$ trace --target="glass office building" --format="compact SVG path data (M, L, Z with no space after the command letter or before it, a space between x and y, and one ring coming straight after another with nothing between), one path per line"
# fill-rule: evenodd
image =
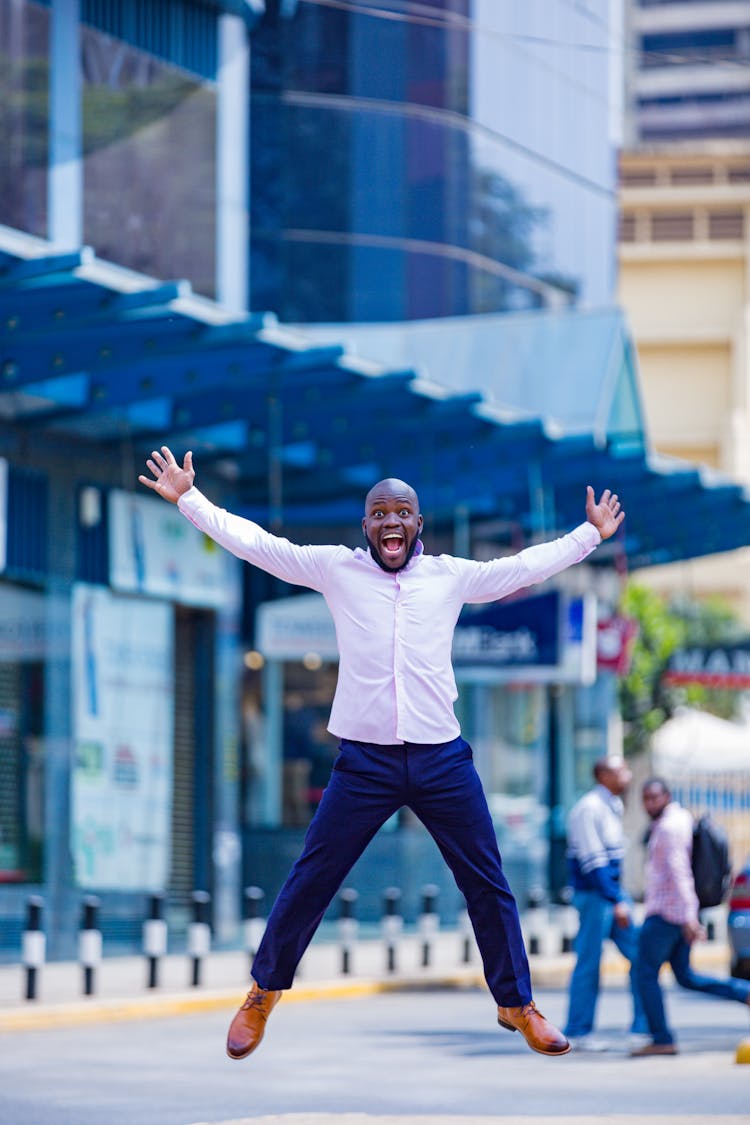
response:
M433 0L419 5L375 0L367 6L300 4L292 21L265 19L253 36L251 306L274 309L284 320L301 322L402 320L562 305L576 301L596 306L611 298L614 265L615 167L609 130L611 51L608 0L581 5L565 0Z
M611 299L614 266L615 170L609 127L613 59L608 0L579 5L569 0L440 0L329 5L269 2L250 39L249 281L243 278L244 305L296 322L404 320L583 303L594 307ZM195 0L77 1L81 39L66 52L54 27L58 7L41 0L0 0L0 223L67 244L88 244L104 259L163 278L187 278L198 293L224 300L217 257L221 170L217 163L217 80L222 58L214 4ZM72 237L65 226L72 212L50 197L50 165L77 181L81 215ZM61 91L49 87L54 41L69 67L57 67ZM247 108L236 96L231 111L241 131Z
M0 0L0 224L43 237L55 234L49 191L50 164L55 163L81 177L81 241L106 260L162 278L188 278L199 293L215 297L216 186L216 91L217 45L216 14L210 7L188 2L160 6L151 2L106 4L96 0L84 0L77 6L81 23L61 81L63 90L55 105L50 79L55 15L54 6L32 0Z

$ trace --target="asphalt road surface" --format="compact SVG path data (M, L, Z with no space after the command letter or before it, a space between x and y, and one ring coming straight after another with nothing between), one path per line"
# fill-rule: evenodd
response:
M750 1113L750 1066L735 1062L737 1044L750 1036L750 1008L673 989L668 995L669 1013L680 1038L681 1054L676 1058L632 1059L627 1057L628 996L623 990L608 988L600 1005L600 1033L612 1039L612 1051L596 1055L575 1053L556 1059L532 1054L520 1036L498 1028L490 995L481 990L416 992L279 1005L272 1016L264 1043L253 1057L237 1063L224 1056L224 1040L231 1012L11 1033L0 1035L0 1125L189 1125L268 1115L312 1112L431 1116L457 1114L515 1119L533 1115L584 1116L609 1112L634 1116L684 1114L695 1118ZM564 992L538 993L538 1006L554 1021L564 1022L566 1000Z

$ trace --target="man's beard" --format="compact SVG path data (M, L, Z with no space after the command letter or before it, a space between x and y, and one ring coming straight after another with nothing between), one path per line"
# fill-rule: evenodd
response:
M408 564L413 556L417 546L418 539L417 535L413 540L406 557L403 563L397 567L387 566L377 548L365 532L365 538L371 554L378 565L385 571L389 573L396 573L404 569Z

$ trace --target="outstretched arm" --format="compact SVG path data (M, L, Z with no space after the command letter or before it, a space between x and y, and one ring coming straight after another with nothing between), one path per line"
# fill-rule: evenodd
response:
M192 452L188 451L185 455L182 467L178 463L168 446L161 446L161 452L153 451L151 457L146 463L152 474L154 479L141 474L138 478L141 483L173 503L177 503L179 497L193 486L195 474L192 463Z
M596 502L593 487L587 486L586 513L587 521L597 528L603 541L614 534L624 519L625 514L622 510L617 494L612 494L608 488L602 493L600 500Z
M196 527L235 555L288 582L323 591L326 565L334 547L299 546L269 533L252 521L230 513L214 505L193 486L195 476L191 452L187 452L181 467L168 446L162 446L160 451L153 451L146 464L153 476L141 475L137 478L145 486L179 507L181 512Z

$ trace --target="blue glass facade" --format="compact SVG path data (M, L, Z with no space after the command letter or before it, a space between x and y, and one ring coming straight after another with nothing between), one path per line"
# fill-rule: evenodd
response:
M419 7L374 3L364 11L300 5L292 22L266 17L253 36L251 307L270 308L290 322L399 320L558 305L576 299L599 305L611 298L614 259L615 167L608 131L608 5L602 1L585 9L562 0L519 6L508 0L444 0Z

